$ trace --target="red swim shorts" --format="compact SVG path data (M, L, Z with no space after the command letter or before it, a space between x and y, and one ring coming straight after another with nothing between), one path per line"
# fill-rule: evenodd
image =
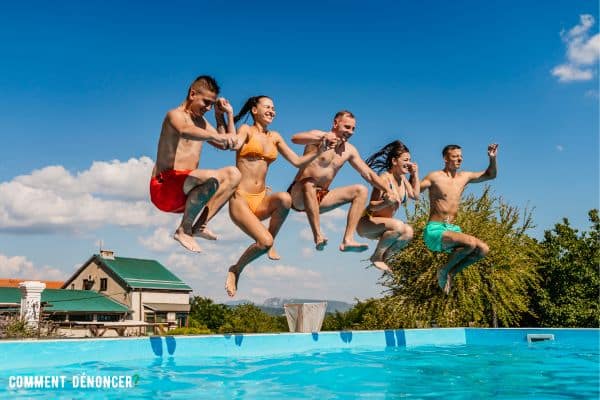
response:
M191 170L165 170L156 176L151 178L150 185L150 197L153 204L159 209L166 212L180 213L184 212L187 196L183 190L184 183Z

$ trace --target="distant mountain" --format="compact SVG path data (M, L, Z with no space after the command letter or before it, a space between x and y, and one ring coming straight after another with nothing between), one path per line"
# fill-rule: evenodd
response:
M299 299L289 298L269 298L264 301L263 304L255 304L264 312L271 315L284 315L284 304L291 303L303 303L320 302L327 301L327 306L326 313L333 313L337 311L344 312L353 307L353 305L345 302L332 300ZM251 301L247 300L237 300L223 303L228 306L235 306L248 303L253 304Z

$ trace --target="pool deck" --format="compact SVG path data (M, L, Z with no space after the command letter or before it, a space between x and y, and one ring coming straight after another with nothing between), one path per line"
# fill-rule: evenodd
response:
M319 351L338 351L351 348L362 348L372 350L382 350L393 347L484 345L537 345L528 343L528 335L554 335L553 343L560 345L584 347L597 350L600 343L600 329L514 328L436 328L432 329L411 329L306 333L246 334L191 336L158 336L138 338L74 339L42 340L0 340L0 370L76 364L95 361L112 362L127 360L145 360L160 357L252 357L271 356Z

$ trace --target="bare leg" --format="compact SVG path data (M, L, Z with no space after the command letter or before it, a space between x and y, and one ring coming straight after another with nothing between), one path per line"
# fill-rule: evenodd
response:
M216 171L210 171L214 173L213 177L218 180L218 188L215 193L206 204L205 209L196 222L193 227L194 234L210 240L216 240L216 235L205 228L207 224L219 211L234 193L238 186L241 178L241 174L236 167L226 167Z
M412 227L398 220L392 218L363 216L359 221L357 228L359 235L372 239L378 240L377 246L374 252L370 258L370 260L374 266L389 273L391 270L385 261L389 257L391 249L399 249L405 247L412 238L413 234Z
M318 200L316 192L317 189L312 181L306 181L301 184L304 203L304 207L313 235L315 246L318 251L322 251L327 244L328 239L322 235L320 224L320 213Z
M279 192L266 197L256 211L257 217L261 220L263 220L270 217L269 227L268 230L272 237L275 238L288 215L291 205L291 196L286 192ZM267 254L268 258L274 260L278 260L281 258L275 249L275 246L271 246Z
M443 232L442 241L443 246L447 248L454 247L454 249L447 263L438 272L438 284L447 295L450 291L453 277L450 272L455 266L459 265L471 255L477 248L478 239L477 239L472 236L461 233L449 231Z
M173 237L187 249L194 252L200 252L201 248L192 237L193 227L193 222L199 213L209 200L215 193L217 183L215 179L209 178L209 179L195 186L188 193L184 213L181 224L177 229ZM197 182L200 180L193 178L190 182L194 181ZM186 184L190 178L189 176L186 180Z
M248 264L267 252L273 246L273 237L269 232L262 224L259 219L249 208L245 200L236 193L231 199L229 205L229 210L232 221L242 229L247 234L255 240L256 242L248 247L240 257L237 262L229 268L226 281L225 288L230 297L235 296L237 289L237 285L240 276L243 270Z
M268 247L256 243L249 246L244 252L236 264L232 265L228 270L225 288L230 297L234 297L237 291L237 285L240 276L246 266L247 265L268 251Z
M482 259L489 253L489 248L486 243L478 239L477 240L477 246L475 250L467 257L466 257L460 262L450 271L450 276L454 277L464 269Z
M338 248L342 251L362 252L368 249L368 245L363 243L357 243L354 239L354 235L363 210L366 206L368 191L365 186L359 184L333 189L322 199L320 207L321 213L327 212L344 204L351 203L350 209L348 213L347 223L342 243Z

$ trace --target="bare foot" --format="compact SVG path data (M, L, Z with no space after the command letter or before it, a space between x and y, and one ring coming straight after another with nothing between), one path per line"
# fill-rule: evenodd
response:
M235 266L230 266L226 280L225 290L226 288L227 293L230 297L234 297L237 291L237 284L239 276L237 273L232 271L233 267Z
M384 272L391 273L392 271L389 267L378 255L374 253L369 259L372 265L380 270Z
M438 280L438 284L439 286L445 294L448 294L450 290L451 286L451 276L448 272L441 268L438 272L437 276Z
M205 226L198 229L193 232L193 236L198 237L200 237L207 240L217 240L217 236Z
M316 247L315 245L316 250L320 251L324 250L325 247L328 243L328 239L326 238L321 238L321 239L316 241Z
M280 260L281 258L274 247L271 247L268 252L267 255L269 259L274 260Z
M196 242L193 237L185 233L182 228L178 228L172 237L181 244L185 248L193 252L198 252L198 253L202 251L200 246Z
M367 250L368 248L368 244L364 244L353 242L347 242L349 243L344 243L340 244L339 249L340 251L345 252L362 252Z

